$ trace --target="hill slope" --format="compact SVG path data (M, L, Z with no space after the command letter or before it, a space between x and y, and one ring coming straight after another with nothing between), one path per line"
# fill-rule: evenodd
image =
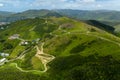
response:
M102 23L95 20L86 20L88 21L84 21L89 24L97 27L103 30L114 33L114 29L115 30L113 26L110 26Z
M63 17L58 18L52 17L48 17L50 18L42 18L28 19L20 21L15 22L5 26L9 26L8 27L0 32L0 51L2 51L11 55L5 58L9 59L7 63L0 67L0 73L2 73L0 77L0 79L3 79L3 74L7 74L4 72L8 72L7 77L4 77L4 79L8 79L10 80L17 79L18 73L19 75L19 80L27 80L31 79L31 75L33 80L41 79L42 80L89 80L87 79L96 80L101 79L108 80L112 79L119 80L120 76L119 74L120 68L119 70L120 63L119 65L120 55L120 38L119 38L108 32L103 29L98 28L96 25L91 25L82 21L77 21L69 18ZM27 75L27 77L26 77L22 75ZM11 74L11 72L15 72Z

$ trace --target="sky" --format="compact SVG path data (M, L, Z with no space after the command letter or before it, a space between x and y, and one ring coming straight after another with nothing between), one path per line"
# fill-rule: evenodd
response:
M19 12L31 9L71 9L86 10L119 10L120 12L120 0L0 0L0 11L4 11L15 12Z

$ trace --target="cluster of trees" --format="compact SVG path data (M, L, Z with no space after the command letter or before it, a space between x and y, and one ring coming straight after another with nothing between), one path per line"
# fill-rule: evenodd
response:
M52 80L62 80L63 77L64 79L65 80L119 80L120 76L120 62L116 60L110 56L100 57L98 55L94 55L86 57L83 57L79 55L73 55L75 56L61 57L60 57L55 60L51 63L49 64L51 67L52 68L48 71L52 74L49 75L55 78Z
M14 68L9 67L0 69L0 80L119 80L120 78L120 64L119 60L115 60L114 58L110 56L106 56L102 57L98 56L97 54L86 57L81 56L77 54L77 55L68 56L64 57L59 57L55 59L47 65L51 66L50 67L49 69L46 73L42 73L42 75L39 75L31 73L24 73Z
M0 80L48 80L44 77L36 74L28 73L20 72L20 71L13 68L4 68L6 69L1 69L0 72Z

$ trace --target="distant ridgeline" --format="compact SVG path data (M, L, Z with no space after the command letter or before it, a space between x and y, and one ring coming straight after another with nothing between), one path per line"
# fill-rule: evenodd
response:
M66 9L50 10L43 9L39 10L29 10L22 12L18 13L6 12L0 11L0 21L3 22L10 22L18 20L20 20L28 18L43 17L48 17L53 16L58 17L65 16L77 19L84 20L92 20L107 21L119 21L120 19L120 12L118 11L101 10L92 10L94 11L87 10L78 10Z
M24 19L31 18L36 18L37 17L41 18L45 17L43 18L48 17L52 17L50 16L55 17L62 17L62 15L61 15L56 12L48 10L43 10L45 9L41 10L30 10L19 13L15 13L9 14L9 12L7 16L3 15L5 16L1 15L0 16L0 21L3 22L11 22ZM0 11L0 13L1 13L1 12ZM6 11L6 13L7 13L7 12Z
M92 20L107 21L120 21L120 16L119 18L120 14L120 11L105 10L79 10L65 9L60 9L56 10L53 11L55 11L62 15L74 18L84 20Z

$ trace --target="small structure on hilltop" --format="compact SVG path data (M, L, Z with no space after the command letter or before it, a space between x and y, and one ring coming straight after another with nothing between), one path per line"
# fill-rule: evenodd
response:
M39 43L40 39L41 38L37 38L37 39L30 41L25 40L20 43L19 45L24 46L31 45L35 45Z
M40 38L36 38L38 39L32 40L32 44L38 44L40 40Z
M20 35L19 34L15 34L11 36L7 39L13 40L14 39L18 39Z
M8 57L10 55L7 53L0 53L0 56L4 57Z
M31 41L23 41L19 44L22 46L25 46L31 43L29 42Z

